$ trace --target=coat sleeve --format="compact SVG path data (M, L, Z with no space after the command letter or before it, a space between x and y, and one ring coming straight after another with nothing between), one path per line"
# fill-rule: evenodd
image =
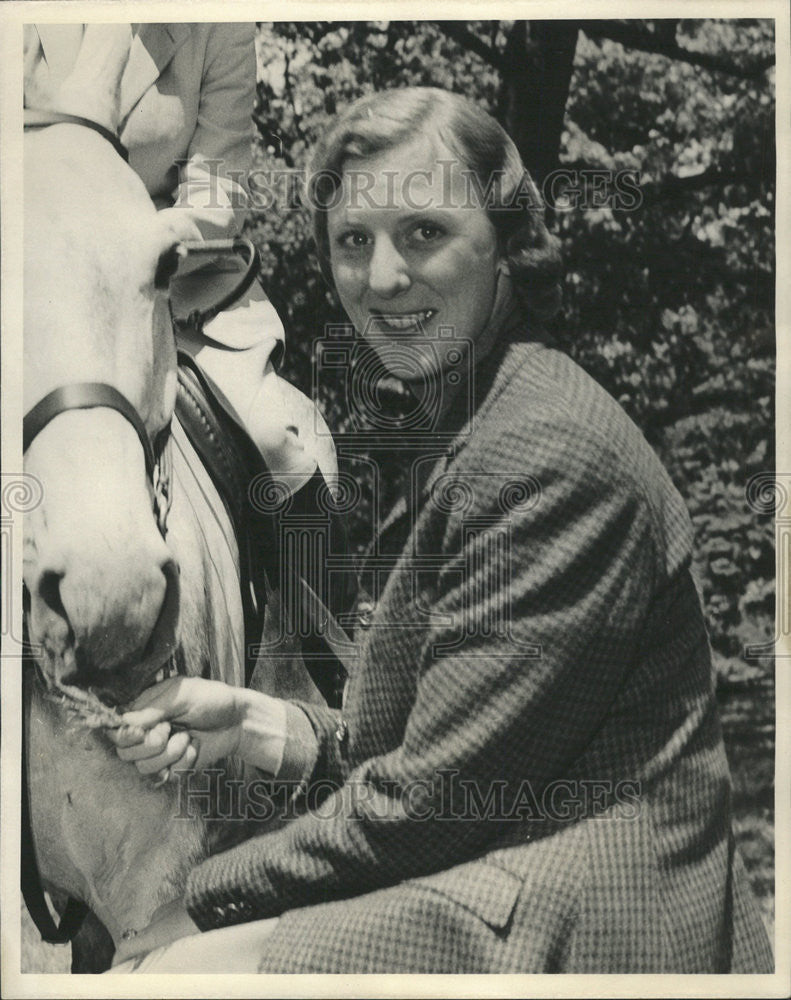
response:
M174 194L174 207L188 211L189 231L180 232L181 238L204 239L232 237L240 230L248 204L246 178L251 166L252 116L254 106L256 81L255 26L251 23L219 23L208 26L208 31L196 128L179 171L179 185Z
M444 544L447 559L432 596L433 621L443 622L427 629L413 703L401 744L391 752L362 762L320 806L280 830L249 841L200 865L188 880L187 906L201 928L274 915L288 909L369 891L461 863L490 845L503 829L477 807L499 784L509 797L526 784L538 798L549 782L564 775L592 738L638 656L643 622L663 569L652 511L640 484L573 434L556 431L548 448L533 461L532 470L541 492L537 502L503 512L501 490L491 489L474 512L511 538L505 560L492 555L491 534L466 530L462 517L449 519ZM525 452L512 454L505 467L525 468ZM463 621L465 642L454 649Z

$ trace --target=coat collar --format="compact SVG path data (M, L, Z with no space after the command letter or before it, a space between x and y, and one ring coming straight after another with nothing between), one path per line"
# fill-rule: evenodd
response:
M187 39L191 30L190 25L183 23L142 24L133 40L128 63L121 82L120 103L120 121L124 123L129 114L142 96L160 75L171 61L175 53Z

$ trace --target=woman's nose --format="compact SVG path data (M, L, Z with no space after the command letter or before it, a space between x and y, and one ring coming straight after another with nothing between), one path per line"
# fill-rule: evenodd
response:
M390 239L379 239L375 244L370 262L369 273L369 287L374 294L386 298L394 296L407 289L412 284L407 263Z

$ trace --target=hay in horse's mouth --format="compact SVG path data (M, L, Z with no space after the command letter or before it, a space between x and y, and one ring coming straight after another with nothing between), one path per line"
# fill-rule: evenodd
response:
M40 672L48 697L57 702L65 709L73 721L77 722L90 729L117 729L123 726L142 738L144 730L139 727L129 725L123 721L122 712L114 705L108 705L92 686L85 687L69 684L47 676ZM171 658L165 666L161 667L153 677L149 678L149 684L156 683L178 671L175 658Z
M68 712L72 718L90 729L117 729L124 725L121 713L114 707L107 706L93 691L80 688L72 685L60 684L56 683L47 686L47 693L49 697L59 702ZM128 727L133 730L138 727Z

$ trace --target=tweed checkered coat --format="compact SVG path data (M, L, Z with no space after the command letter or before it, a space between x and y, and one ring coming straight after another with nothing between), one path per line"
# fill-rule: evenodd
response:
M542 343L511 343L480 369L475 417L463 425L425 485L414 523L398 509L382 535L398 538L396 563L381 592L372 624L361 637L359 666L347 685L343 714L303 705L320 745L309 777L325 779L322 803L285 827L208 860L190 876L186 905L202 929L281 914L276 932L265 942L262 972L756 972L772 970L771 952L731 831L729 774L714 699L710 653L697 594L689 573L691 526L681 499L648 444L616 403L568 357Z

